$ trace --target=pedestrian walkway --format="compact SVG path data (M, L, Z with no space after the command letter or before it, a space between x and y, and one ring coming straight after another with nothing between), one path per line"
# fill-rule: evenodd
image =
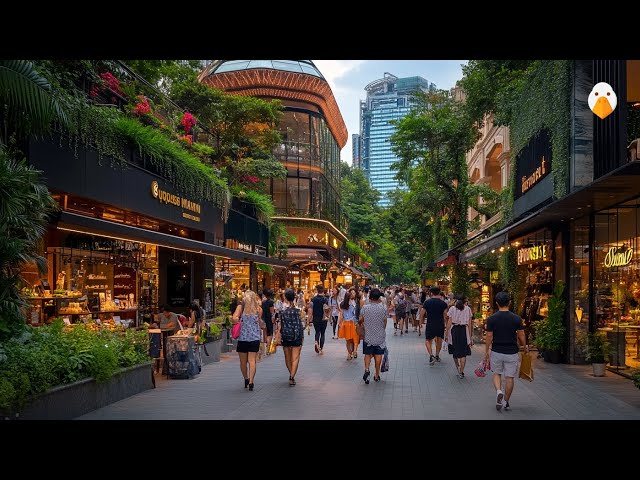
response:
M468 359L465 379L458 379L451 355L441 354L442 362L430 367L424 345L424 336L418 337L416 333L393 337L393 325L388 326L387 339L390 355L390 371L382 374L382 382L365 385L362 376L364 369L360 343L358 358L348 362L344 342L328 337L322 357L314 352L313 331L305 339L295 386L290 388L282 351L279 347L277 354L263 358L258 364L254 392L245 389L236 353L224 354L221 362L205 365L201 374L190 380L173 380L158 382L158 388L141 393L80 417L89 420L124 419L378 419L406 420L427 419L549 420L554 419L640 419L640 391L628 380L611 373L601 378L592 377L590 366L553 365L538 361L534 361L535 381L531 383L518 379L510 402L512 411L497 412L495 408L495 394L490 375L480 379L472 373L484 353L484 345L474 347L472 357Z

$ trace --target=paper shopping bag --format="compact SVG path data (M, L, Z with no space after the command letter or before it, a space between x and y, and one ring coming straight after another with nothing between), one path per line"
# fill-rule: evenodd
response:
M533 382L534 376L532 365L532 360L530 355L526 352L520 352L520 361L519 378L521 378Z

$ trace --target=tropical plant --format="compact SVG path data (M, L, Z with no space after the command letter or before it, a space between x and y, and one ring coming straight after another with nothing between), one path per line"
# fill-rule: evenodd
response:
M0 338L8 336L24 328L23 308L27 305L20 290L25 282L21 275L25 265L34 263L42 274L46 271L46 259L38 254L38 245L45 232L49 214L53 212L57 207L47 188L41 181L40 172L27 165L25 161L18 161L9 157L7 153L0 148Z
M587 334L587 344L585 358L588 361L592 363L605 363L610 351L610 345L605 332L596 332Z
M25 60L0 60L0 144L5 144L11 134L15 133L20 136L43 133L50 129L52 121L56 119L66 123L67 117L62 105L55 96L49 81L37 72L32 62Z
M631 373L631 377L633 381L635 386L640 389L640 369L636 369Z
M288 245L296 243L297 239L294 235L289 234L284 223L272 221L270 226L269 235L269 256L275 256L281 259L287 256L288 250Z
M545 351L561 351L564 344L566 329L564 325L564 316L566 303L563 296L565 285L563 281L558 281L555 286L553 294L548 300L548 317L535 323L534 322L535 336L535 343L538 348Z

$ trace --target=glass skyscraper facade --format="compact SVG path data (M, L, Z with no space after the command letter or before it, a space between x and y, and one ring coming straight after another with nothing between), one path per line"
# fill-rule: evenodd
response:
M361 168L361 149L360 134L352 134L352 168Z
M360 137L359 142L360 166L365 172L373 188L381 192L380 206L389 206L387 193L401 187L395 177L395 172L390 167L397 159L392 150L390 139L396 128L390 121L401 119L408 114L412 106L413 95L417 92L426 92L437 88L434 84L420 76L399 78L389 73L385 73L383 78L377 80L364 87L367 94L366 100L360 102ZM354 140L354 166L355 164L355 144Z

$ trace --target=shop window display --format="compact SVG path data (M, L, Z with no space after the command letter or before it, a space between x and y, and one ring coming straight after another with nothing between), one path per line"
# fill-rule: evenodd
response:
M522 317L526 336L529 342L535 343L534 323L548 317L548 300L553 291L554 272L553 267L553 244L551 232L544 230L514 241L513 245L517 250L518 273L525 279L525 297L519 308L518 314Z
M595 215L594 287L595 329L606 333L611 345L609 368L620 371L640 367L640 264L637 251L640 247L638 227L640 220L640 204L637 199Z

